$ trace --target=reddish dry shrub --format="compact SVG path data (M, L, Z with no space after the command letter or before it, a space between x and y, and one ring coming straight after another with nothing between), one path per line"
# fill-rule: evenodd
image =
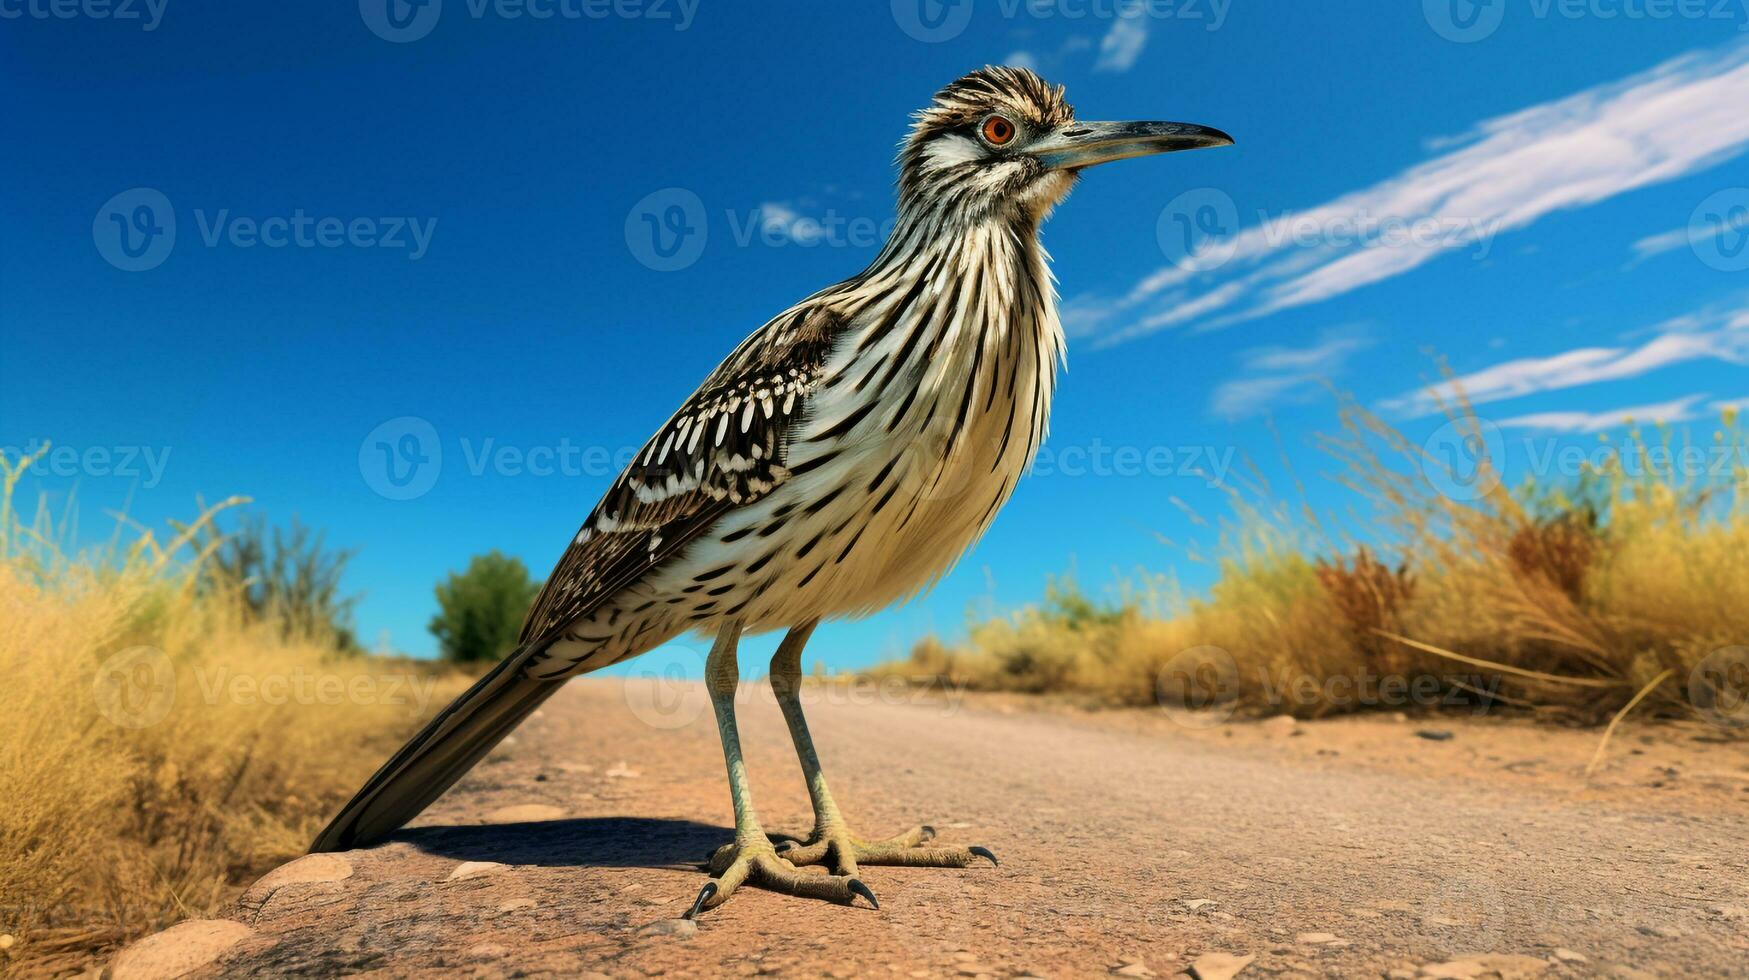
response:
M1407 670L1408 655L1402 647L1378 635L1379 630L1402 633L1401 614L1414 596L1416 582L1405 561L1393 569L1381 562L1363 545L1357 551L1351 561L1319 559L1316 565L1317 579L1345 621L1355 648L1363 653L1375 669L1384 674L1404 674Z
M1523 576L1542 579L1554 585L1576 603L1582 599L1587 575L1602 550L1602 540L1595 511L1583 508L1565 512L1549 519L1524 524L1513 533L1507 548L1513 567Z

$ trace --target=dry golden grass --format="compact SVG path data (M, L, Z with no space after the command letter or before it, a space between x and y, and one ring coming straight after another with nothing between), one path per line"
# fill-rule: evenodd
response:
M1369 708L1512 705L1563 721L1598 723L1627 708L1668 716L1697 713L1689 684L1698 664L1718 651L1749 646L1749 474L1741 464L1749 448L1732 412L1712 434L1709 462L1729 460L1722 468L1695 467L1692 447L1668 431L1634 432L1576 479L1545 487L1530 481L1510 490L1484 472L1478 494L1441 494L1442 462L1351 400L1342 400L1342 431L1322 441L1355 505L1340 522L1279 498L1260 480L1231 496L1235 514L1225 524L1217 579L1206 597L1188 600L1158 586L1130 594L1106 609L1091 605L1070 587L1053 590L1043 605L972 624L967 641L951 648L932 638L917 645L909 659L877 666L871 674L981 689L1061 693L1096 704L1174 704L1310 716ZM1459 429L1479 424L1461 401L1447 412ZM1369 529L1363 536L1336 531L1337 524Z
M164 542L149 532L95 554L65 555L45 513L22 523L10 509L20 464L0 458L0 663L9 709L0 712L0 935L10 936L0 967L50 973L86 965L105 949L186 916L211 914L258 873L301 852L325 819L407 733L466 683L417 664L339 654L331 636L288 637L275 623L250 622L236 596L200 584L202 530L228 501Z

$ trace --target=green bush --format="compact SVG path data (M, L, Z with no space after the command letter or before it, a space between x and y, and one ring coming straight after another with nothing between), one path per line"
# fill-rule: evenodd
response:
M235 530L224 534L211 525L201 529L196 541L210 557L204 566L202 586L217 594L235 595L242 604L245 621L275 623L286 638L330 642L342 652L359 653L351 616L359 597L341 593L341 580L353 552L327 550L324 534L300 523L295 516L288 527L269 527L264 516L257 514L239 519Z
M514 649L523 620L539 589L521 561L495 551L474 557L463 572L450 574L435 590L440 610L428 626L447 660L460 663L497 661Z

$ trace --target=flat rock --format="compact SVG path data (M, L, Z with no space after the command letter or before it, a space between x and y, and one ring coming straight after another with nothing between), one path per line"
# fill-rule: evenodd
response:
M494 823L519 823L548 821L560 819L565 815L561 808L546 804L524 804L505 807L492 811L487 819Z
M639 932L644 935L687 939L695 936L697 932L697 924L691 919L673 918L654 921L642 927Z
M306 855L278 867L258 879L244 894L241 900L243 904L259 906L265 903L276 890L289 886L342 881L353 874L353 863L343 854L322 853Z
M446 879L446 881L454 881L461 880L495 872L507 867L499 862L470 861L462 863L455 868Z
M1191 965L1191 974L1198 980L1231 980L1248 967L1255 959L1255 955L1239 956L1222 952L1211 952L1198 957Z
M186 975L211 963L232 947L253 935L254 930L244 923L220 919L198 919L183 922L164 931L144 938L122 950L111 964L110 977L114 980L168 980Z
M1303 944L1323 945L1335 942L1340 937L1327 932L1305 932L1297 934L1296 941Z
M1483 954L1461 957L1447 962L1423 965L1420 969L1420 976L1434 980L1522 980L1537 976L1549 967L1547 961L1533 957L1503 954Z

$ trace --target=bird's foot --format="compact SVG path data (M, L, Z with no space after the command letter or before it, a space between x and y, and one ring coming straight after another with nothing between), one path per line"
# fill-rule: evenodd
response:
M993 853L983 846L940 847L927 845L936 837L932 827L919 826L895 837L877 841L864 841L839 822L818 826L807 841L781 840L775 852L795 866L827 865L841 875L853 877L857 874L859 865L961 868L986 859L993 865L998 863Z
M743 884L750 884L791 895L850 904L860 895L874 908L879 907L873 892L852 873L838 875L822 874L803 871L790 861L778 855L769 840L762 834L742 836L712 853L707 866L713 877L701 890L685 917L694 919L700 912L720 906Z

